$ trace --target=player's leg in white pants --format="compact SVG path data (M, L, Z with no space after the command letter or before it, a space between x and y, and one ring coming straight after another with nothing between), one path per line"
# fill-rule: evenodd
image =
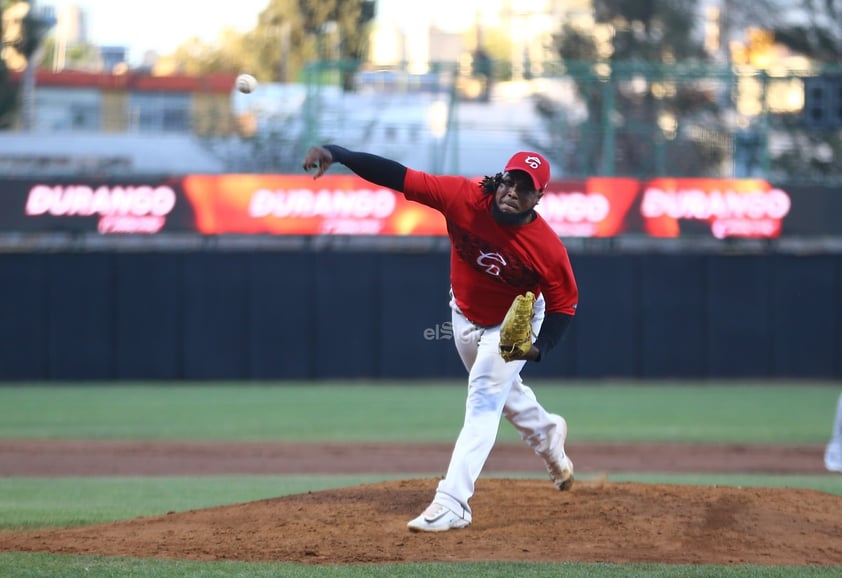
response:
M503 415L515 428L519 433L522 439L535 451L539 453L550 450L549 445L555 430L555 424L552 417L538 401L532 389L524 384L519 371L512 385L503 410ZM533 324L533 334L538 335L544 318L544 309L545 303L542 296L535 302Z
M839 396L833 429L830 441L826 447L825 454L825 466L828 471L842 472L842 395Z
M517 375L511 389L502 414L516 429L522 438L536 453L541 454L556 449L550 447L555 432L556 422L552 421L552 417L538 401L533 391L523 383L521 376Z
M534 449L541 449L556 427L549 415L537 401L531 389L524 385L519 375L526 361L505 362L499 354L499 326L488 328L477 327L467 320L452 302L452 320L455 344L469 375L464 424L456 441L446 476L438 485L435 501L444 505L467 519L471 520L471 510L468 502L474 493L475 483L495 443L501 415L505 414L519 432L522 438ZM543 299L539 299L533 324L536 335L543 319Z

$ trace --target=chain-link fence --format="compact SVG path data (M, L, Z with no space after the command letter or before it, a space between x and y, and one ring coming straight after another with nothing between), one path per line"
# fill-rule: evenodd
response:
M539 150L552 160L554 179L594 176L758 177L782 184L839 184L842 180L842 69L764 70L747 67L634 62L592 63L549 62L520 73L516 81L508 62L429 63L421 71L403 65L377 69L355 62L319 61L308 64L301 84L264 84L248 96L233 91L232 79L218 81L210 91L206 79L174 79L166 91L149 89L149 79L137 78L131 90L101 78L83 88L54 80L36 93L38 131L0 135L0 164L17 174L41 171L82 174L91 166L104 173L192 172L287 173L299 171L304 151L311 144L333 142L383 155L419 169L477 176L497 168L517 149ZM61 144L54 133L81 137L71 147ZM170 161L150 165L150 148Z
M755 177L790 183L842 182L842 70L765 70L743 67L680 64L668 65L638 62L600 63L543 63L541 75L514 82L505 80L506 70L492 65L488 73L456 64L432 64L426 72L413 72L404 67L368 71L340 62L313 62L307 69L301 141L308 143L331 141L383 154L429 170L477 175L500 163L512 149L527 147L540 150L553 160L555 177L604 176Z

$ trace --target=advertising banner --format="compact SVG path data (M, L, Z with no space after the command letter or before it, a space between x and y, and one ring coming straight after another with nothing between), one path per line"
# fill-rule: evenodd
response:
M33 180L0 180L0 231L21 232L68 232L114 234L154 234L166 230L190 231L194 229L192 209L182 191L179 178L159 180L114 180L70 179L37 181Z
M613 237L627 232L630 222L629 213L639 193L640 183L636 179L626 178L605 178L594 177L579 181L552 181L542 197L536 209L560 237Z
M784 191L774 187L764 180L756 179L700 179L658 178L646 182L643 186L640 212L644 220L644 231L655 237L677 237L683 234L708 231L715 237L721 239L732 237L757 238L775 238L780 236L783 220L789 214L792 204L790 196Z
M317 180L308 175L234 174L195 174L161 179L0 179L0 232L69 232L109 234L154 234L162 232L190 232L208 235L337 235L446 236L446 222L437 211L407 200L399 193L370 183L354 175L326 175ZM832 187L779 188L762 179L659 178L644 181L617 177L594 177L585 179L551 181L536 209L560 237L612 237L631 233L660 237L699 235L721 238L776 238L783 234L842 234L842 219L838 219L842 196Z
M445 221L439 213L425 206L408 201L400 194L351 175L326 175L316 180L310 175L188 175L183 182L185 193L195 211L197 232L208 234L226 234L321 235L328 234L351 235L446 235Z

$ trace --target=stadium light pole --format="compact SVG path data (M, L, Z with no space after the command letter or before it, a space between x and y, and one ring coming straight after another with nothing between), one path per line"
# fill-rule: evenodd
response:
M430 103L427 110L427 124L431 136L430 161L430 172L437 174L442 170L443 161L441 160L444 152L440 150L447 132L448 114L448 104L440 98L438 98Z
M22 126L25 133L30 131L34 128L35 108L36 74L37 66L44 54L43 39L46 34L56 23L55 11L51 8L46 6L36 17L36 0L29 0L29 11L27 16L35 19L38 37L30 54L25 54L26 64L22 79ZM28 33L37 33L29 29Z

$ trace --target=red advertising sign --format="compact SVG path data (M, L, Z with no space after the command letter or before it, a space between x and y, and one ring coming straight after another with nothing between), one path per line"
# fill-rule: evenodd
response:
M184 180L184 190L194 208L198 232L210 234L240 233L245 234L311 235L330 234L355 235L445 235L446 231L443 217L433 209L407 200L400 194L351 175L326 175L315 181L311 176L265 175L189 175Z
M605 178L595 177L580 181L551 182L539 203L537 210L559 236L594 237L611 237L621 234L626 230L628 213L638 194L640 183L634 178Z
M783 221L791 209L791 198L785 191L772 187L766 180L754 179L696 179L658 178L647 182L642 192L641 209L645 231L655 237L676 237L681 235L685 228L695 222L708 224L712 236L720 239L730 237L763 238L775 238L780 235Z

